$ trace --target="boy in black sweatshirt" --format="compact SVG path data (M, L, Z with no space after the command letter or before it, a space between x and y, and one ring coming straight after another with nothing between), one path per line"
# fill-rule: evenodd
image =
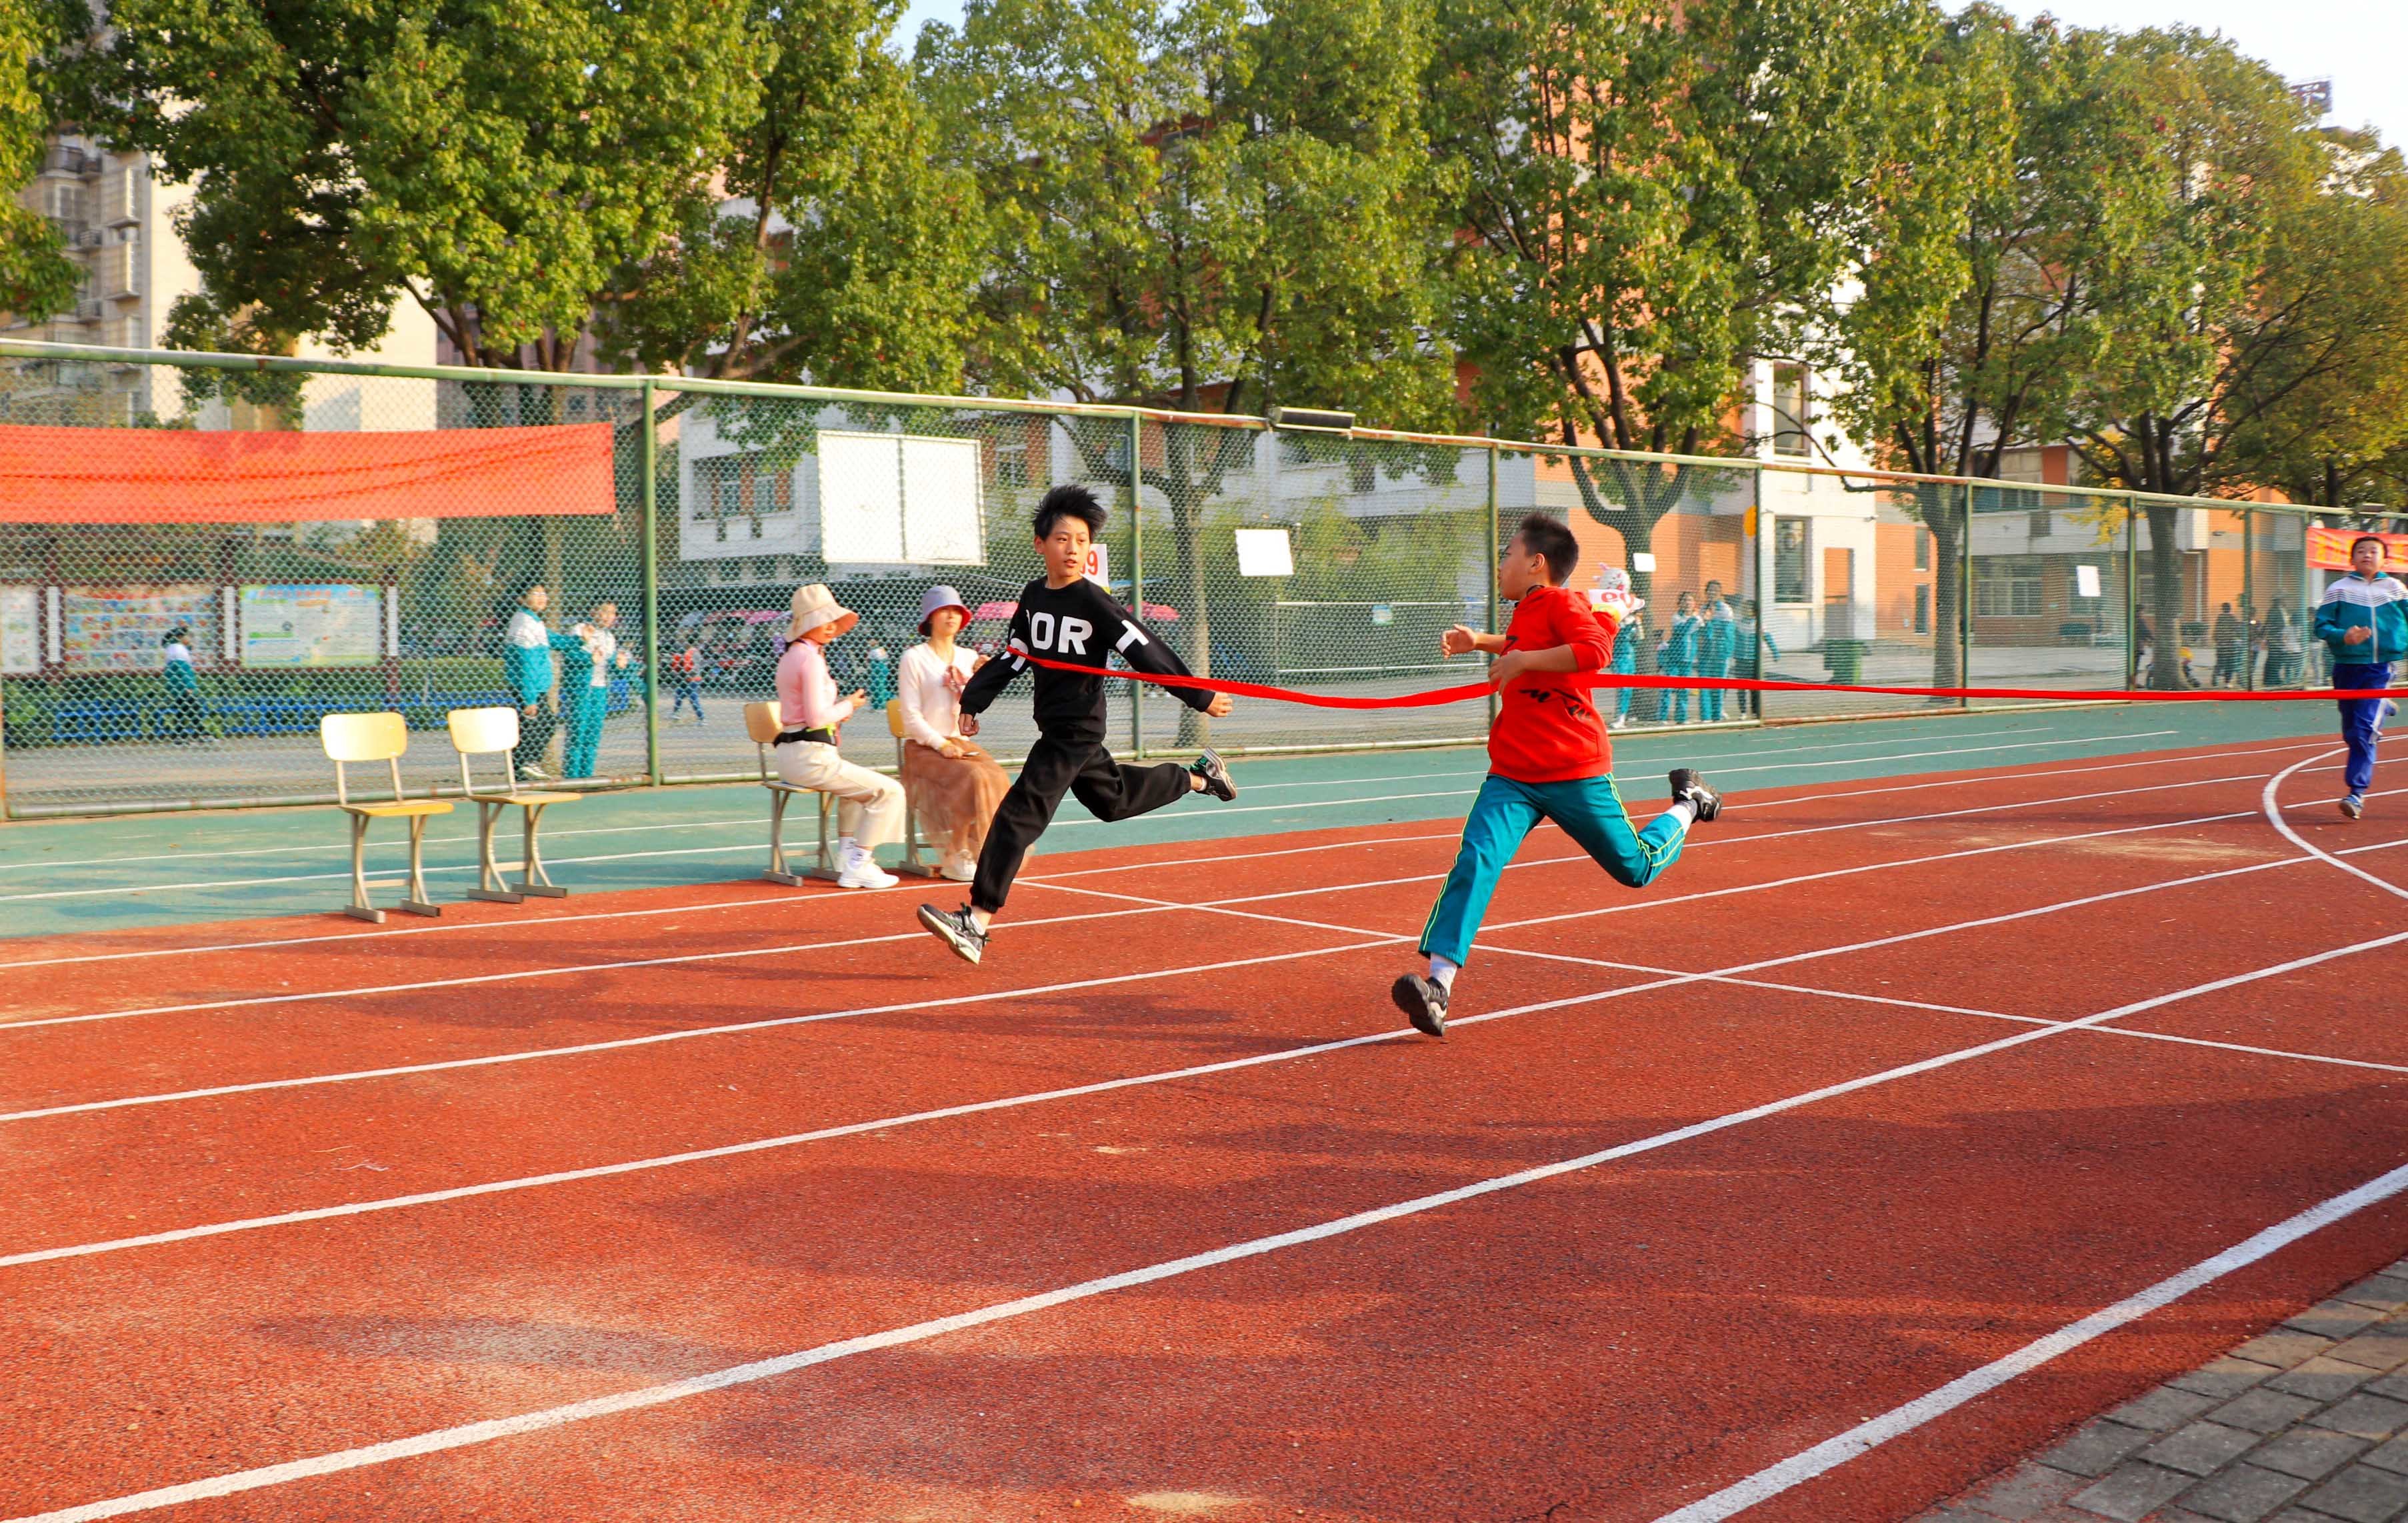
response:
M1237 793L1223 761L1208 748L1190 768L1170 762L1142 769L1115 763L1105 742L1107 657L1118 654L1133 669L1163 675L1188 676L1183 663L1082 572L1094 536L1105 524L1107 512L1085 487L1067 484L1048 491L1034 514L1035 541L1047 573L1025 588L1010 622L1007 652L978 669L963 689L961 733L975 736L980 715L1024 669L1035 671L1035 715L1041 733L989 826L967 905L950 912L924 903L917 912L922 925L971 964L981 960L991 917L1001 910L1026 851L1047 826L1067 790L1100 820L1114 821L1146 813L1199 790L1227 801ZM1231 711L1229 697L1184 687L1169 690L1184 703L1214 718ZM1083 668L1071 672L1037 665L1031 655Z

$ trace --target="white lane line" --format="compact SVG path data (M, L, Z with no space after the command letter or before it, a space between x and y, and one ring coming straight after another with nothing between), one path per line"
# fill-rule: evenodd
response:
M81 1523L279 1486L648 1408L777 1377L860 1354L910 1344L1340 1236L1581 1171L2022 1045L2189 998L2272 977L2407 940L2407 930L2381 940L2330 950L1855 1078L1582 1155L1274 1234L1267 1235L1011 1300L670 1382L285 1462L228 1473L22 1517L9 1523ZM2293 1238L2338 1217L2329 1202L2254 1239L2251 1244L2301 1222ZM2389 1188L2349 1206L2342 1214L2408 1185L2408 1166L2340 1201L2397 1179ZM1458 1026L1502 1017L1498 1013L1465 1017ZM1551 1001L1532 1008L1555 1008L1576 1001Z
M516 977L548 977L571 973L658 966L664 963L718 960L861 945L882 941L910 941L912 932L889 936L687 955L675 958L625 960L427 981L161 1006L144 1007L0 1023L0 1033L28 1027L79 1024L151 1014L190 1013L298 1002L315 999L333 999L505 981ZM1794 837L1886 826L2128 796L2142 792L2169 791L2227 783L2257 781L2254 773L2031 800L2018 800L1963 809L1745 835L1693 843L1692 850L1710 845L1739 845ZM1347 884L1321 884L1297 893L1331 893L1344 890L1398 886L1444 877L1443 873L1410 875ZM1526 868L1579 859L1570 856L1511 864L1512 868ZM2209 815L2174 823L2194 825L2240 815ZM1643 908L1678 899L1638 900L1621 908ZM1072 874L1031 877L1028 883L1057 883ZM1445 838L1443 834L1383 839L1406 841ZM1909 866L1941 857L1899 859L1885 865ZM345 941L366 935L394 934L370 932L330 938ZM1354 842L1343 842L1325 848L1299 848L1295 850L1340 849ZM1151 902L1164 908L1203 908L1199 906L1172 906L1157 899ZM1050 921L1018 922L1021 927L1054 923ZM1238 857L1282 854L1232 854ZM1197 861L1228 860L1225 857L1192 859ZM1242 899L1214 902L1247 902Z
M0 894L0 903L277 885L349 879L349 872L333 871L177 883ZM1727 769L1730 774L1802 769L2056 746L2077 742L2048 740L1984 747L1964 747L1918 752L1877 754L1809 762L1781 762ZM1470 796L1478 791L1472 788L1239 807L1214 811L1216 816L1356 806L1372 807L1389 803ZM552 866L574 865L705 855L746 849L744 843L732 842L724 846L552 858ZM1424 777L1476 778L1483 772L1408 774L1402 777L1250 785L1252 791L1296 786L1338 786ZM2160 737L2178 731L2161 730L2082 738L2078 744ZM475 863L430 865L423 869L428 873L451 873L476 870ZM368 875L372 884L388 886L402 880L392 869L380 869ZM685 828L681 826L652 826L562 831L555 834L605 833L615 830ZM1079 828L1108 822L1073 818L1055 822L1054 828ZM1900 740L1840 742L1841 746L1912 743ZM759 821L699 822L712 826L755 824ZM1734 760L1765 754L1759 751L1729 754ZM195 852L195 855L233 855L244 854ZM1167 823L1168 816L1149 816L1152 824ZM464 841L474 838L440 838L441 841ZM1145 822L1112 822L1129 827ZM1800 747L1794 750L1828 749L1832 747Z
M147 958L193 953L209 953L345 941L501 929L522 929L574 921L624 918L681 912L686 909L711 909L789 902L814 902L819 897L782 896L771 898L717 904L447 924L237 942L0 962L0 970L80 962ZM1726 804L1734 812L1761 813L1794 804L1896 792L1962 788L1993 783L2169 765L2161 758L2144 758L2137 761L2005 774L1946 778L1920 783L1891 785L1834 794L1815 794L1763 799L1751 796ZM1137 870L1149 867L1177 866L1271 856L1397 841L1451 839L1459 833L1452 830L1436 834L1369 838L1272 852L1237 853L1217 856L1123 864L1056 875L1031 875L1023 881L1035 881L1039 877L1065 877ZM2300 744L2203 754L2180 759L2187 763L2290 753L2302 748ZM1735 843L1752 837L1723 837L1717 843ZM2076 795L2077 799L2100 795Z
M2261 794L2261 811L2274 829L2299 849L2397 897L2408 898L2408 888L2392 883L2347 862L2312 843L2289 826L2283 816L2285 809L2277 803L2277 795L2281 784L2308 763L2303 761L2269 778ZM2323 756L2307 758L2311 761L2340 754L2340 751L2328 751Z
M790 1147L870 1132L996 1111L1007 1111L1068 1099L1184 1080L1280 1063L1289 1063L1388 1041L1400 1041L1417 1035L1408 1029L1387 1029L1277 1051L1153 1072L1024 1094L1017 1094L897 1115L882 1115L875 1121L855 1121L803 1132L787 1132L775 1138L760 1138L639 1159L628 1159L580 1169L566 1169L437 1190L427 1190L365 1200L281 1212L263 1217L245 1217L131 1236L52 1248L38 1248L0 1256L0 1268L48 1262L58 1257L88 1257L95 1253L115 1253L229 1234L348 1217L363 1217L383 1212L494 1195L629 1173L647 1173L654 1169L666 1169ZM1977 1010L1962 1005L1939 1005L1924 1000L1912 1000L1796 984L1777 984L1765 978L1751 978L1727 968L1698 973L1591 956L1573 956L1563 952L1538 952L1522 947L1483 947L1487 952L1577 964L1652 976L1652 984L1632 984L1569 1000L1550 1000L1534 1005L1518 1005L1456 1019L1456 1027L1575 1005L1590 1005L1692 984L1729 984L1745 988L1762 988L1839 1000L1853 1000L1954 1014L1967 1014L2051 1029L2076 1029L2079 1022L2064 1022L2030 1014L2004 1014L1994 1010ZM2137 1031L2129 1027L2085 1027L2088 1031L2104 1036L2126 1036L2151 1041L2174 1041L2186 1046L2205 1046L2270 1058L2290 1058L2391 1072L2408 1072L2408 1069L2389 1063L2361 1063L2352 1058L2333 1058L2321 1053L2288 1053L2278 1048L2262 1048L2157 1031ZM1311 954L1312 957L1391 947L1412 939L1346 926L1326 926L1319 921L1293 921L1281 915L1244 914L1246 918L1329 930L1349 930L1366 941ZM1854 942L1816 952L1799 952L1774 960L1738 965L1755 971L1862 949L1877 942ZM1009 990L996 996L963 997L963 1005L1046 992L1042 990ZM70 1111L87 1111L100 1106L62 1106L54 1111L31 1111L23 1115L53 1115ZM2383 851L2408 841L2379 841L2352 851ZM1946 926L1914 935L1935 935ZM0 1121L17 1121L17 1115L0 1115ZM143 1104L139 1101L112 1101L116 1104ZM1095 889L1070 889L1074 892L1091 892Z
M657 1033L555 1047L365 1070L250 1082L35 1108L0 1114L0 1124L41 1118L283 1089L299 1088L561 1056L574 1056L709 1036L734 1034L821 1021L933 1008L960 1003L975 1003L1001 996L944 998L893 1005L867 1007ZM1113 918L1125 914L1161 913L1186 911L1222 913L1380 940L1364 945L1412 941L1412 935L1305 920L1236 909L1235 906L1336 891L1328 886L1240 897L1226 900L1183 904L1118 892L1048 884L1054 891L1125 901L1140 906L1136 909L1053 917L1022 923L1027 927ZM1671 898L1624 902L1576 912L1498 924L1489 929L1501 931L1532 925L1552 924L1564 919L1598 916L1740 893L1885 868L1915 866L1937 860L2055 842L2043 841L1893 861L1858 868L1837 869L1770 884L1746 884ZM2133 895L2276 867L2304 863L2311 858L2292 858L2124 889L1960 924L1966 927L2001 923L2044 913L2059 908L2089 905ZM1174 969L1154 973L1139 973L1078 984L1010 991L1011 998L1063 989L1184 974L1195 970ZM1839 950L1851 951L1912 940L1957 927L1950 926L1875 941L1852 943ZM856 940L849 942L813 943L812 948L917 940L920 933L910 932ZM1585 861L1584 855L1577 855L1510 864L1508 869ZM1347 947L1274 955L1252 961L1269 962L1323 955ZM233 1001L236 1005L322 998L310 996L275 996L249 1001ZM2173 825L2187 825L2240 816L2203 816ZM2162 828L2169 826L2143 826L2092 834L2120 834L2131 829ZM88 1020L97 1017L56 1017L58 1021ZM1382 885L1373 884L1342 885L1354 888ZM1418 879L1403 879L1397 882L1426 881L1431 874ZM1770 967L1793 959L1777 959ZM492 980L509 975L485 975Z
M1661 1516L1655 1523L1716 1523L1789 1490L1881 1445L1922 1427L2036 1369L2335 1223L2408 1189L2408 1165L2403 1165L2273 1225L2228 1248L2111 1305L2031 1342L2007 1355L1699 1500Z

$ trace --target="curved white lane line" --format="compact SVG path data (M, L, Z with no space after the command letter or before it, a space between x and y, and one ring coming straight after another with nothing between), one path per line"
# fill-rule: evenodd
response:
M2270 777L2261 793L2261 812L2276 831L2300 850L2338 869L2398 897L2408 898L2408 888L2384 879L2313 844L2288 825L2277 801L2277 794L2281 784L2294 773L2312 764L2343 753L2338 748L2293 764Z

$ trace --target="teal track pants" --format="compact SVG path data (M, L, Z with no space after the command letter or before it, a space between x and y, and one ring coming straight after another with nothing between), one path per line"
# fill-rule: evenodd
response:
M1421 935L1420 951L1463 966L1501 872L1541 818L1553 820L1617 881L1630 887L1644 886L1678 859L1685 838L1687 823L1670 813L1658 817L1642 830L1633 827L1612 775L1548 783L1521 783L1487 775L1467 819L1458 855Z

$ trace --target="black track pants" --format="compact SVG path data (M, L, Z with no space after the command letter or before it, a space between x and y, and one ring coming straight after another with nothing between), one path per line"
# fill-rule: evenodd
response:
M1120 764L1113 759L1099 735L1040 735L1013 783L998 806L984 841L972 886L972 906L991 913L1001 910L1027 850L1045 830L1067 791L1098 819L1111 822L1145 814L1192 792L1189 770L1176 761L1140 768Z

